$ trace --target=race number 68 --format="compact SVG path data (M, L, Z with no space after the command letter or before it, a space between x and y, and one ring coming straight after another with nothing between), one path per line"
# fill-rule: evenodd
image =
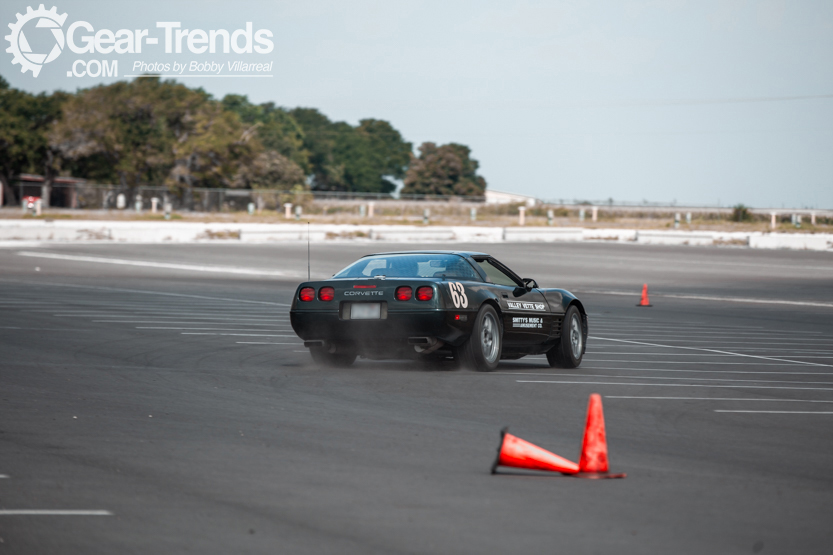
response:
M468 305L468 300L465 291L464 286L459 282L449 282L449 287L453 303L456 308L466 308Z

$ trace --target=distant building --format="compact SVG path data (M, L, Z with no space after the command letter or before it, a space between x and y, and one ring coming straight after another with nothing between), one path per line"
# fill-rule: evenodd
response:
M485 204L502 204L523 203L530 207L534 206L541 203L540 199L526 195L496 191L487 189L485 192Z
M11 186L18 191L18 203L24 196L32 196L42 198L44 208L53 207L62 207L77 208L77 198L76 185L84 185L87 180L69 177L55 177L50 187L43 175L21 174L12 179ZM6 199L4 204L10 204L10 200Z

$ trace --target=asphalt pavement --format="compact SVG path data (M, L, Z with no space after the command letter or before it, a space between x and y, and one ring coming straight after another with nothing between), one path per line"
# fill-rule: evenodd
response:
M0 248L0 553L805 553L828 553L833 542L833 261L830 253L589 243L454 246L492 253L524 277L577 292L590 314L587 356L579 370L551 369L542 356L501 363L496 372L483 374L409 362L360 360L348 370L316 367L289 325L288 306L296 284L307 272L306 245L218 245L43 245ZM572 460L578 459L588 395L595 392L603 397L612 472L628 473L623 480L590 480L507 469L490 475L501 428ZM416 246L350 242L312 245L312 276L328 276L362 254ZM636 308L643 283L648 283L653 308Z

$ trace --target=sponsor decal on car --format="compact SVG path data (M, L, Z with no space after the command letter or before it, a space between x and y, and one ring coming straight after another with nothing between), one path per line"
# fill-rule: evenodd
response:
M512 328L530 328L539 329L543 328L543 318L539 317L512 317Z
M539 310L541 311L545 310L545 304L543 303L524 302L512 301L508 301L507 304L509 309L535 310Z
M349 290L344 292L344 296L372 296L377 295L381 296L385 293L382 291L353 291Z

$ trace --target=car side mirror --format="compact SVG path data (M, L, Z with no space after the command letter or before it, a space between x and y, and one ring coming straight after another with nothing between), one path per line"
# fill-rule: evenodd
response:
M534 279L530 278L523 278L522 280L524 284L525 289L528 291L532 290L533 288L537 288L539 287L537 283Z

